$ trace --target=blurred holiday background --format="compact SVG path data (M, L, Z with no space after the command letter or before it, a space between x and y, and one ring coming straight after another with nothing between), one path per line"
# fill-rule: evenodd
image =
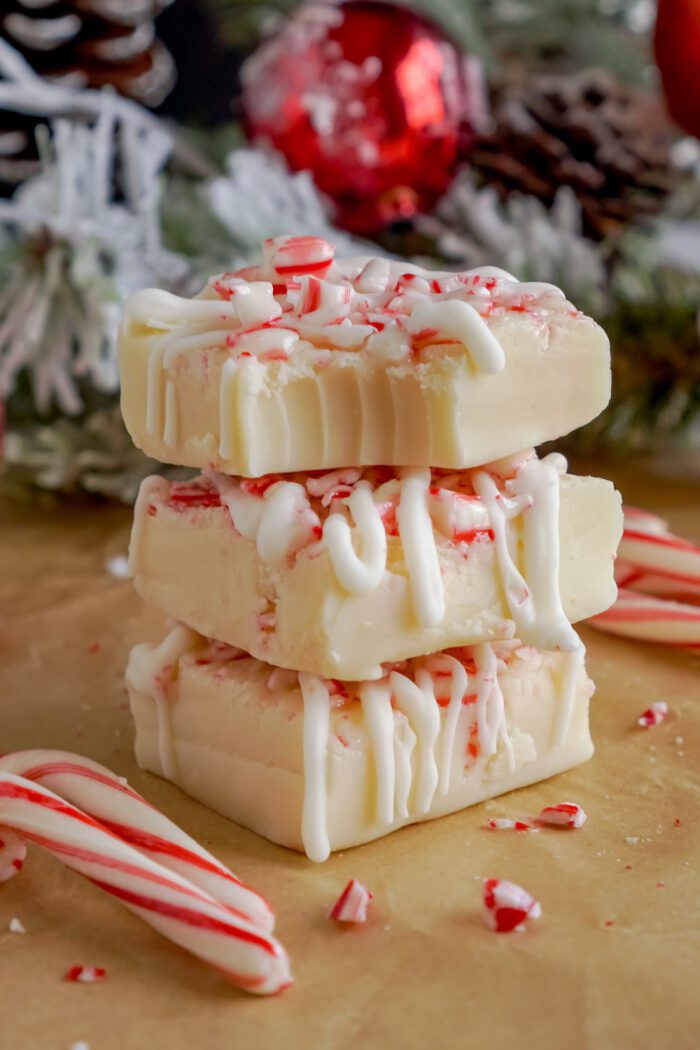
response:
M120 422L115 345L120 306L127 294L149 284L192 295L210 273L247 264L268 235L311 233L329 238L342 253L385 252L437 267L501 266L525 280L552 281L607 328L613 344L615 397L607 413L573 438L573 452L645 457L686 469L700 453L700 0L346 0L3 0L0 16L0 399L4 408L3 485L19 491L87 491L130 502L152 464L133 448Z

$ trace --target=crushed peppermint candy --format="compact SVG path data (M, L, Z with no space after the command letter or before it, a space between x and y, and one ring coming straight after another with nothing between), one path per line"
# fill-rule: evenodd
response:
M75 965L70 968L64 975L63 980L68 982L83 983L97 983L103 981L106 977L106 969L99 967Z
M329 913L329 917L339 923L364 923L367 919L367 911L369 903L373 898L373 894L361 883L355 879L351 879Z
M8 924L8 928L11 933L21 934L25 934L26 930L23 924L19 918L13 917Z
M581 806L575 803L564 802L555 805L543 807L537 819L539 823L549 826L553 826L578 829L587 821L587 815Z
M125 579L130 577L130 573L129 560L127 556L122 554L108 558L105 562L105 569L109 575L116 579Z
M534 830L533 826L530 822L514 818L492 818L487 821L485 827L490 830L505 830L528 831Z
M90 1047L88 1043L83 1041L80 1041L75 1043L71 1046L70 1050L90 1050Z
M8 828L2 828L0 835L0 884L7 881L21 870L26 856L26 844L16 833Z
M656 726L663 722L669 714L668 704L664 701L655 701L642 714L637 720L637 724L644 728L648 728Z
M486 925L495 932L501 933L514 931L521 932L526 921L539 918L541 914L541 905L528 891L514 883L496 878L484 880L483 887L483 915Z
M261 264L212 277L203 292L193 300L175 300L182 323L162 338L167 365L184 350L226 347L245 364L255 357L260 361L287 361L291 354L321 363L328 360L330 350L366 351L370 356L389 361L406 359L447 346L467 351L477 369L491 374L505 367L504 351L490 327L491 318L528 315L538 321L565 316L581 316L558 288L542 282L521 282L503 270L485 267L460 273L423 270L404 261L381 258L336 260L333 245L319 237L280 237L264 240ZM173 295L160 300L148 292L134 295L127 306L127 315L132 322L153 320L172 311Z

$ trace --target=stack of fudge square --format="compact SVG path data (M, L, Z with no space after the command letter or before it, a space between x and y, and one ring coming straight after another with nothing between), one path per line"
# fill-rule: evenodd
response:
M135 294L126 306L120 337L123 418L135 443L154 459L201 471L189 480L145 479L137 500L129 554L136 591L171 621L163 642L135 646L127 670L138 763L240 824L319 862L342 850L560 773L592 756L587 710L594 687L586 672L583 646L571 624L601 612L615 600L613 562L622 527L620 498L608 480L570 475L563 455L533 450L594 419L610 400L610 353L606 334L550 284L520 282L499 268L439 273L378 256L335 260L333 245L317 237L281 237L263 242L259 265L216 276L193 300L152 289Z

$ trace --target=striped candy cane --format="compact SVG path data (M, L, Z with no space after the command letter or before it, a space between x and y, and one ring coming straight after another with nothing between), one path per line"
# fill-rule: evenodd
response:
M700 607L647 595L636 591L621 589L615 603L611 608L591 619L591 624L608 632L627 637L683 648L700 649Z
M0 772L8 772L40 784L78 807L139 851L186 878L225 905L235 914L266 932L271 932L274 926L274 914L266 900L239 879L215 858L111 771L90 759L66 752L47 750L28 750L0 757Z
M635 589L668 597L675 594L700 594L700 547L672 533L663 519L634 507L625 507L623 537L619 548L616 575L619 585L628 589Z
M608 632L636 639L689 649L700 649L700 608L694 602L700 595L700 547L670 532L664 519L639 508L626 506L624 512L624 531L618 554L615 573L619 589L618 598L611 608L591 619L593 625ZM692 603L673 599L690 598Z
M152 860L86 814L39 784L3 771L0 775L0 840L9 829L28 841L40 845L64 863L110 894L166 937L223 972L238 987L259 994L273 994L286 988L291 982L288 959L282 946L269 934L254 926L190 880Z

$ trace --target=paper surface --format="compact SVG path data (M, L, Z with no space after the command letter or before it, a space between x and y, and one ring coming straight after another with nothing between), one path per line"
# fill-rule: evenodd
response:
M277 932L292 957L295 986L273 1001L249 998L34 846L20 875L0 887L0 1049L67 1050L82 1040L93 1050L134 1050L236 1047L328 1050L439 1047L682 1050L700 1045L700 774L700 658L617 640L586 630L590 672L598 686L591 713L597 753L590 763L558 778L427 825L412 827L318 865L243 831L134 765L123 669L130 645L162 634L161 618L145 611L128 582L109 577L104 561L127 548L129 511L88 505L18 506L5 501L0 515L0 752L42 746L86 753L119 773L271 901L278 914ZM543 916L523 934L496 935L483 926L480 914L481 880L493 875L519 882L542 902ZM629 473L616 479L626 499L667 514L676 532L700 538L699 491ZM482 830L488 817L536 815L543 805L562 801L581 803L590 818L580 831L543 830L536 834ZM325 916L350 877L360 878L375 894L367 926L343 931ZM62 974L77 964L105 966L108 980L96 985L65 984ZM635 719L655 698L667 700L672 715L656 729L640 730ZM8 932L13 916L25 924L26 934Z

